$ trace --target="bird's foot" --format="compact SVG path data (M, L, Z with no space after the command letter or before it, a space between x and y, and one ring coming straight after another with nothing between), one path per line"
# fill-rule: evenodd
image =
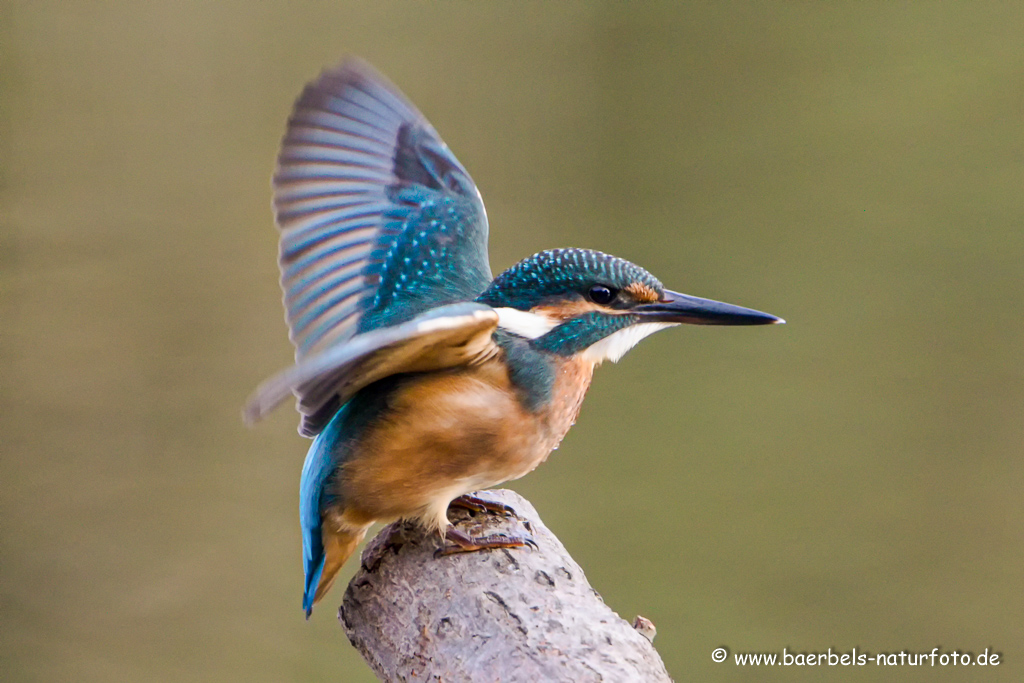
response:
M454 527L449 526L445 532L445 542L442 548L437 553L442 556L468 552L472 552L485 549L522 547L529 545L536 548L537 544L531 537L510 535L500 533L479 537L473 537Z
M513 516L517 516L515 510L511 506L501 503L490 501L467 494L454 499L449 504L449 508L454 507L469 510L475 512L499 514L508 517Z

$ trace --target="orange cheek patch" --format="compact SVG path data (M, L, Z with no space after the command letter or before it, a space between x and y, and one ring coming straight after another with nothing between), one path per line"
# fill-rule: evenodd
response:
M568 301L563 303L558 306L538 306L532 309L530 313L546 316L553 319L564 321L592 311L607 311L608 309L588 301L581 299L580 300Z
M647 285L639 282L633 282L624 289L624 290L634 297L638 302L651 303L659 301L660 295L654 289Z

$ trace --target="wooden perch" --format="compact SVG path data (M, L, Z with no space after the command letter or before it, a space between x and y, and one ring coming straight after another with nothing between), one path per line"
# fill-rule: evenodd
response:
M365 547L361 567L349 585L338 615L348 637L382 681L504 682L591 681L672 681L649 639L653 637L653 625L641 617L639 631L614 613L588 583L581 569L554 535L541 522L535 509L523 498L508 490L491 490L472 495L513 507L515 516L452 510L448 514L458 528L476 537L496 533L531 536L538 547L488 550L438 557L442 539L405 522L387 526Z

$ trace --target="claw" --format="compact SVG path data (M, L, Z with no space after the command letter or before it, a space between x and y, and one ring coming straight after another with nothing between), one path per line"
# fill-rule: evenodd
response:
M527 545L531 545L536 548L536 544L532 538L516 536L499 533L481 537L473 537L453 527L448 527L445 532L445 538L446 542L443 547L436 552L435 556L443 556L486 549L522 547Z
M512 516L517 516L515 510L511 506L501 503L490 501L469 495L464 495L452 500L449 504L449 508L454 507L482 513L490 513L499 514L507 517Z

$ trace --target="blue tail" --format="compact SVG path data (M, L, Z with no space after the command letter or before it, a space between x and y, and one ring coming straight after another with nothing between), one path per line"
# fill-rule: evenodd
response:
M318 540L316 545L320 546L319 551L319 559L311 574L310 569L313 566L307 557L305 562L306 578L305 588L303 596L303 607L306 619L310 618L313 608L315 594L323 571L325 561L325 557L322 551L322 546Z
M306 456L300 482L300 521L302 532L305 581L303 597L303 607L307 620L311 614L316 594L324 569L326 556L322 537L322 513L328 505L338 503L327 491L327 484L339 461L338 453L344 416L348 410L346 406L341 408L324 430L316 437Z

